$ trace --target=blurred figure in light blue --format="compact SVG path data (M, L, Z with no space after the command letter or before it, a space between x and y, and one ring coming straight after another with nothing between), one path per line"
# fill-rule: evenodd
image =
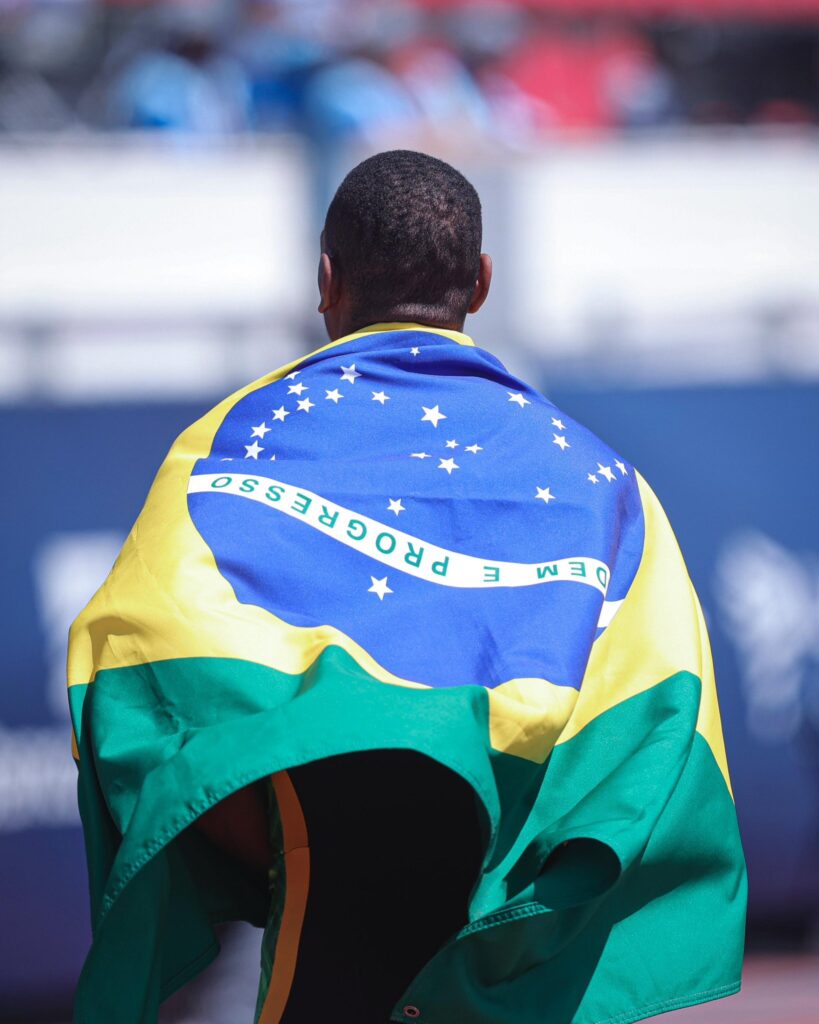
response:
M210 136L242 131L250 127L250 89L247 76L240 62L221 48L221 36L230 23L230 11L218 1L194 5L174 4L157 11L152 39L144 49L139 49L113 81L107 106L109 126L143 129L164 129Z

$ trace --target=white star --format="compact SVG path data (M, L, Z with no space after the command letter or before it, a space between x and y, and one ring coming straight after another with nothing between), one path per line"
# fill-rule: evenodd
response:
M455 462L453 458L439 460L439 468L447 471L448 475L451 475L452 471L460 468Z
M587 476L587 480L595 484L599 482L597 477L595 474L589 473Z
M376 392L372 392L372 400L379 402L383 406L390 398L383 390Z
M356 371L356 367L354 363L347 367L342 364L341 369L343 371L341 377L342 380L347 380L351 383L355 383L356 379L361 376L360 372Z
M418 453L411 453L411 457L419 459L426 459L431 457L430 453L420 452Z
M290 415L290 411L286 410L284 406L282 406L277 409L273 411L273 419L283 422L285 421L286 416Z
M560 419L552 417L551 420L552 425L556 427L559 431L565 431L566 427Z
M454 449L458 447L458 441L454 440L447 440L445 443L445 447L449 449Z
M549 501L555 500L555 496L551 494L549 487L543 488L536 486L536 490L537 492L535 496L537 499L541 499L548 505Z
M284 378L286 380L291 380L295 379L295 377L299 375L301 371L293 371Z
M615 466L618 468L622 475L628 475L626 467L624 463L619 460L615 460Z
M245 445L246 453L245 458L250 458L257 459L260 452L264 450L261 446L259 446L257 441L255 441L250 445Z
M476 443L466 447L465 450L475 454L484 449Z
M274 454L270 456L270 461L276 461L276 455Z
M371 576L372 586L368 588L368 592L374 592L379 598L379 600L383 601L384 596L389 593L395 593L387 585L388 576L381 579L377 579Z
M257 426L252 428L251 437L258 437L264 439L265 434L272 429L267 427L265 422L263 422Z
M406 509L402 504L401 499L389 499L389 503L388 510L394 512L397 516Z
M426 421L431 422L436 429L439 421L447 417L441 413L437 404L435 406L430 408L422 406L425 415L422 418L422 422Z
M296 394L300 396L304 391L309 389L302 383L301 382L288 386L288 394Z
M609 466L605 466L605 467L598 463L598 473L606 478L608 482L612 482L615 478L614 474Z
M524 397L522 393L517 393L509 391L507 393L509 397L508 401L516 403L522 408L527 404L531 404L529 400Z
M411 355L414 356L418 356L420 353L420 348L418 347L412 347L410 350Z
M567 441L565 437L554 433L553 438L554 438L553 443L559 446L562 451L571 446Z
M337 389L327 390L326 388L326 399L333 401L336 405L340 399L345 396Z
M308 397L298 401L297 406L298 410L303 411L309 413L310 409L315 405Z

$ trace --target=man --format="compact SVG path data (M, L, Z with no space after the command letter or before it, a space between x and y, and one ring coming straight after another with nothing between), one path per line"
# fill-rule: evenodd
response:
M366 159L343 181L327 213L319 270L320 305L331 343L232 395L181 435L171 449L110 578L73 626L68 671L91 880L94 941L78 988L76 1020L86 1024L156 1021L159 1001L203 968L216 953L213 921L242 918L265 925L258 1017L262 1024L420 1022L424 1024L621 1024L738 991L745 904L745 873L728 776L705 625L676 543L658 502L634 468L461 333L465 315L479 309L489 290L492 262L482 253L478 195L458 171L424 154L396 151Z

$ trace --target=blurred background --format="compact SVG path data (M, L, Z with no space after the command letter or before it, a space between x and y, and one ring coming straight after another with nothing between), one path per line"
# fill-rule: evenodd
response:
M819 0L583 0L366 2L362 0L191 0L181 3L99 0L0 0L0 445L3 455L0 550L4 608L0 626L6 665L0 693L0 1020L64 1022L89 940L87 895L64 691L67 626L104 577L174 436L225 393L325 341L314 292L317 240L326 203L347 169L374 150L414 147L450 160L476 184L484 203L486 249L495 257L496 277L488 305L466 328L476 339L632 460L654 486L674 523L711 628L729 757L750 873L749 959L744 994L713 1007L668 1015L671 1021L819 1022L819 24ZM200 983L169 1004L164 1019L194 1024L234 1024L252 1019L260 933L236 926L226 931L224 953Z

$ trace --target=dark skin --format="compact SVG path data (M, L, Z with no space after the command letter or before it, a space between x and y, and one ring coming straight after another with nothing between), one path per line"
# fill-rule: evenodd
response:
M323 232L321 241L322 247L318 270L318 285L320 296L318 311L323 315L329 339L334 341L373 323L400 322L407 319L394 310L386 309L378 316L362 317L356 309L332 258L326 251ZM425 326L435 327L462 332L466 315L475 313L481 308L488 294L492 276L492 262L489 254L481 253L480 266L470 302L463 314L454 318L443 315L439 318L428 318L421 321Z
M268 868L272 862L272 851L269 844L266 795L263 782L259 781L237 791L211 808L194 822L194 827L206 836L216 846L259 875L260 881L264 880Z
M210 841L250 869L264 873L272 861L272 852L269 845L266 798L263 782L257 782L234 793L203 814L194 824ZM361 318L331 257L326 251L322 232L318 279L319 301L318 312L323 315L328 336L332 342L374 322L400 322L406 319L395 310L385 309L381 316ZM488 294L492 276L492 261L488 254L482 253L477 277L470 302L461 316L444 315L419 321L426 326L462 332L466 315L475 313L481 308Z

